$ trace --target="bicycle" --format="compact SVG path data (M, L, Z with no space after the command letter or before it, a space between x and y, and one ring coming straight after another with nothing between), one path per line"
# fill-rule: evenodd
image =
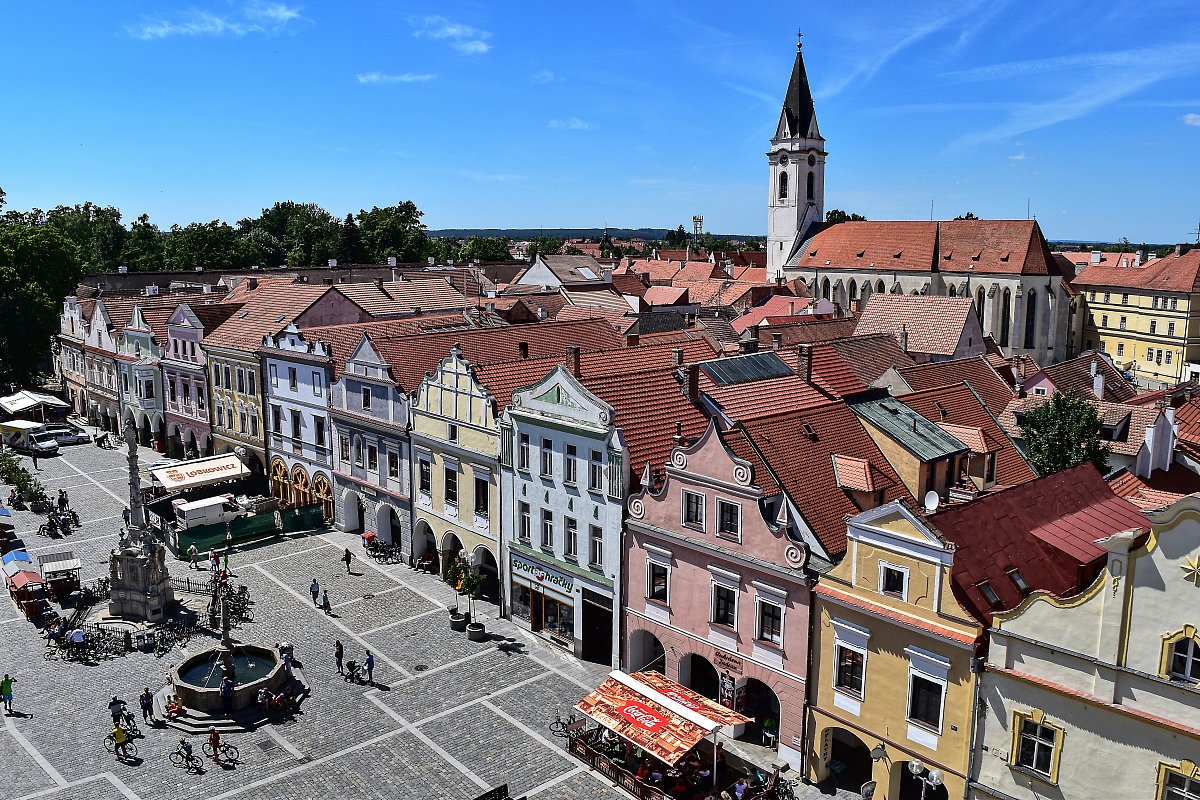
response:
M584 720L572 712L566 719L557 714L555 721L549 724L549 729L552 735L562 738L568 738L584 725Z
M124 744L124 754L118 754L118 758L133 759L137 758L138 752L136 744L131 740L127 739ZM104 739L104 745L106 750L111 753L117 753L117 747L114 735L110 734Z
M131 737L141 737L141 732L135 717L132 712L126 711L122 716L121 721L121 725Z
M779 778L776 782L774 788L774 800L795 800L796 796L795 791L794 782L790 780Z
M230 763L239 763L239 749L234 745L223 742L219 746L220 760ZM214 751L210 742L204 742L202 749L206 757L210 758L214 758Z
M177 749L169 753L169 759L174 766L185 768L189 772L193 772L198 773L203 771L203 761L193 753L184 753Z

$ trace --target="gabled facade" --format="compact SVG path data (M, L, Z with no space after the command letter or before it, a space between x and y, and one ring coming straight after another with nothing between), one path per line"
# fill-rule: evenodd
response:
M400 546L406 563L413 560L411 484L413 470L408 432L410 397L398 383L387 358L369 335L362 335L339 372L335 373L332 386L330 414L334 449L333 467L336 525L340 530L376 533L382 541Z
M892 502L858 515L848 521L846 557L823 577L815 589L808 760L809 779L819 782L833 777L840 789L856 790L873 781L878 800L905 800L922 796L922 787L911 775L908 762L916 760L943 773L943 785L927 790L926 800L964 797L971 749L975 683L972 662L983 629L957 601L951 582L955 548L905 503Z
M501 590L500 559L500 484L499 439L495 404L488 389L476 379L471 365L455 345L448 356L415 388L411 404L411 436L414 495L413 556L419 559L432 545L440 556L439 565L443 576L452 561L462 555L486 577L480 595L499 603Z
M90 319L84 304L73 295L64 300L60 321L60 330L57 340L59 349L56 367L64 386L65 398L70 404L74 413L85 417L89 416L87 361L85 343Z
M181 303L167 322L167 338L161 359L164 389L164 414L167 433L167 453L174 458L191 458L213 454L212 433L208 404L209 388L205 354L202 345L206 327L188 303ZM238 308L235 303L228 308L232 312Z
M272 493L283 507L297 508L319 504L326 519L333 520L334 502L331 477L332 464L329 409L331 361L328 346L318 340L308 340L294 323L289 323L280 334L265 338L259 353L266 375L263 387L267 414L266 419L270 485Z
M595 396L561 364L532 386L515 392L501 419L501 495L505 500L501 525L508 613L513 620L586 660L619 667L620 638L617 612L621 604L621 540L624 511L623 470L620 465L629 463L628 449L614 422L614 408Z
M789 534L786 513L781 510L779 491L760 462L735 457L723 437L743 435L737 431L721 433L714 422L694 444L677 446L671 453L662 485L630 496L625 546L625 671L654 670L755 719L737 734L752 744L778 748L779 759L798 769L801 765L804 739L804 701L807 676L811 574L807 573L808 547Z
M90 420L99 421L106 430L117 432L121 418L121 409L118 391L119 381L116 359L118 332L114 331L104 300L98 298L92 306L91 315L86 327L83 344L84 356L84 370L87 376L87 415Z
M138 430L142 444L149 446L153 440L162 451L165 436L162 376L160 366L161 344L157 341L140 305L134 305L128 325L124 329L118 341L118 351L116 360L118 375L118 395L123 412L122 417L125 424L133 423Z
M1146 513L1151 533L1137 527L1107 536L1096 543L1106 552L1106 566L1090 587L1070 597L1034 592L1016 610L995 615L981 700L985 714L971 795L981 798L1056 798L1135 797L1150 800L1183 800L1200 795L1200 599L1200 500L1188 496L1166 508Z

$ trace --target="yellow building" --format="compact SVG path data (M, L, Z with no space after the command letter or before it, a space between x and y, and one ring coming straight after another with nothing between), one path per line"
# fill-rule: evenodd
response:
M1173 255L1140 263L1133 254L1100 254L1112 256L1084 266L1072 283L1085 299L1087 312L1084 333L1084 349L1097 349L1108 354L1119 368L1132 373L1140 385L1156 388L1162 384L1173 385L1200 371L1200 249L1186 251L1181 245Z
M457 346L418 386L411 404L414 502L413 557L421 559L431 545L436 548L442 575L453 559L463 553L485 578L480 595L498 603L500 594L499 571L499 438L494 403L488 390L477 381L470 365Z
M954 547L902 502L894 502L857 515L848 522L846 558L823 577L815 589L808 731L810 780L822 782L832 777L840 788L865 791L873 782L875 798L889 800L962 798L965 794L973 729L974 676L971 665L982 628L956 600L951 585Z

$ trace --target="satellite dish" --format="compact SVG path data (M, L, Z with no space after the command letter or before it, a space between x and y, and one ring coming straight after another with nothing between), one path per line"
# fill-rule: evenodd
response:
M932 513L937 510L940 499L938 493L935 491L928 491L924 498L924 508L927 513Z

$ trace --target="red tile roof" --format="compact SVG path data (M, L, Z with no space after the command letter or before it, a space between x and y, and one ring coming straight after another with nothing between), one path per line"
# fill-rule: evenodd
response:
M205 347L218 347L249 351L255 351L260 347L264 336L276 334L326 294L333 287L286 283L260 283L258 287L242 297L246 298L242 309L206 335L203 343Z
M833 454L832 458L837 485L840 487L863 492L872 492L880 490L887 485L887 477L864 459L837 454Z
M931 272L935 267L942 272L955 273L1049 275L1059 272L1052 264L1053 257L1035 220L964 220L939 222L909 221L882 221L844 222L828 226L814 236L790 264L800 268L819 270L853 269L860 270Z
M862 512L844 489L838 487L833 464L833 455L848 456L867 460L887 481L883 502L901 499L913 500L900 478L865 430L855 414L844 402L838 400L816 407L738 423L758 453L827 552L835 558L846 550L846 516Z
M460 309L471 305L461 291L440 275L424 277L419 274L409 273L403 281L394 281L384 282L382 287L392 302L391 310L377 313L407 313L419 309L424 312L443 310Z
M1114 494L1090 461L1076 467L986 495L961 505L951 505L929 516L938 531L957 546L952 574L955 595L968 611L987 626L995 610L1012 610L1025 598L1009 573L1016 568L1030 587L1062 596L1078 593L1092 582L1106 561L1106 551L1095 541L1128 529L1147 530L1148 522L1134 505ZM977 586L985 580L1000 599L1000 609L994 608Z
M1196 397L1183 404L1176 409L1174 421L1178 428L1178 440L1180 444L1188 444L1200 449L1200 397Z
M903 368L915 363L911 357L899 348L898 342L889 334L878 334L830 340L826 345L838 353L864 386L869 386L891 367Z
M1102 423L1106 426L1117 429L1120 438L1104 441L1115 455L1136 456L1145 442L1146 429L1155 422L1160 412L1158 408L1105 402L1088 397L1087 401L1096 407ZM996 418L1012 438L1022 438L1021 428L1016 417L1050 400L1048 395L1031 395L1023 398L1014 398L1003 413Z
M443 330L450 325L461 325L464 331L474 327L462 313L455 314L408 316L394 319L374 320L370 322L308 328L302 332L308 341L321 341L329 346L334 372L334 380L340 377L346 360L353 354L364 336L381 340L430 332L430 329Z
M729 306L746 300L745 296L754 289L761 286L774 286L774 284L763 284L745 281L736 281L729 279L707 279L686 281L690 302L705 306Z
M908 352L938 355L954 355L963 331L975 306L969 297L955 297L883 294L872 294L860 315L854 335L859 336L877 333L888 333L899 339L903 330L907 332Z
M585 287L567 285L560 289L570 305L594 307L621 313L627 313L633 310L621 294L608 286Z
M1109 287L1135 289L1154 292L1200 292L1200 247L1177 256L1173 254L1145 262L1142 266L1125 268L1105 265L1088 265L1072 282L1076 288Z
M688 290L686 286L651 286L643 296L646 302L652 305L673 305L688 302Z
M1001 377L984 356L928 363L899 369L901 377L914 391L918 391L965 382L973 389L993 416L1001 414L1014 396L1012 389Z
M809 308L813 302L812 298L804 298L787 295L775 295L730 322L739 334L751 326L759 324L766 318L775 316L792 317Z
M649 287L637 274L631 273L618 274L614 272L611 283L614 289L622 294L643 297Z
M797 375L788 375L756 381L750 381L721 386L717 384L702 371L700 375L700 390L706 395L733 421L748 420L776 414L780 412L804 409L827 403L831 397Z
M687 282L712 279L727 279L731 277L725 268L707 261L691 261L685 263L672 277L672 285L677 285L681 282Z
M1097 371L1104 373L1104 401L1123 403L1137 396L1138 390L1124 378L1103 353L1088 350L1071 359L1042 368L1042 372L1050 381L1058 391L1065 394L1072 390L1087 396L1094 396L1091 366L1095 361ZM1035 375L1029 377L1028 381L1037 379Z
M748 266L742 267L734 266L732 269L732 277L736 280L743 281L766 282L767 278L766 270L765 266Z
M1106 479L1115 494L1125 498L1142 509L1153 510L1168 506L1187 495L1200 492L1200 476L1180 464L1174 464L1170 470L1154 470L1148 478L1143 478L1124 468Z

